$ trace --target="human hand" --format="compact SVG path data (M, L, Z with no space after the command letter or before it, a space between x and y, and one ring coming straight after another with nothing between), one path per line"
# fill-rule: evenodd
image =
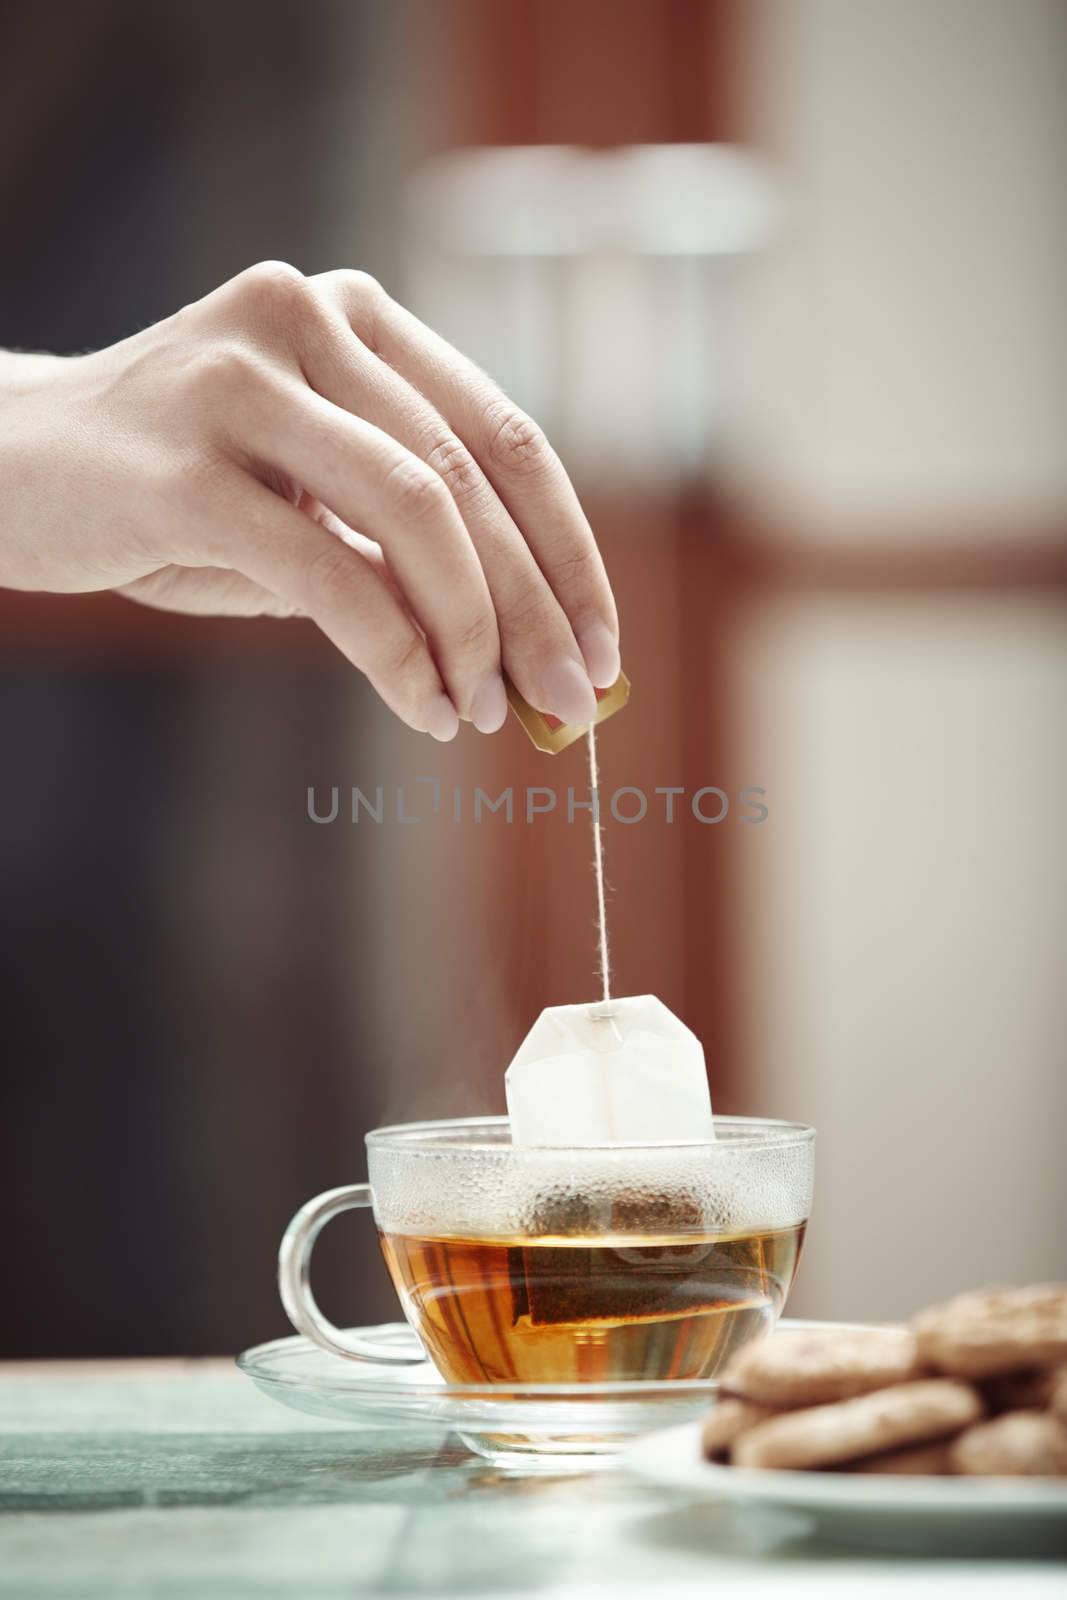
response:
M484 374L361 273L341 270L309 279L281 263L263 263L154 326L102 351L78 357L0 356L0 586L58 592L112 590L161 609L197 614L310 616L410 727L450 740L463 716L485 732L496 731L507 716L502 668L530 703L573 724L593 721L596 687L612 684L620 668L614 600L594 538L565 471L542 433Z

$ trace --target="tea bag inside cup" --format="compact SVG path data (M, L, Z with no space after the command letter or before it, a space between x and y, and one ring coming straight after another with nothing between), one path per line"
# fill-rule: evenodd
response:
M505 1085L512 1141L516 1145L560 1146L699 1141L714 1138L710 1096L702 1047L694 1034L656 997L648 995L544 1009L506 1071Z
M513 1145L558 1146L696 1142L714 1138L709 1090L702 1047L692 1032L653 995L545 1009L507 1070L506 1090ZM700 1198L681 1185L665 1190L636 1182L606 1195L578 1184L549 1192L531 1208L531 1225L539 1242L509 1252L514 1322L533 1329L654 1319L696 1309L708 1292L716 1305L720 1295L692 1276L708 1253Z

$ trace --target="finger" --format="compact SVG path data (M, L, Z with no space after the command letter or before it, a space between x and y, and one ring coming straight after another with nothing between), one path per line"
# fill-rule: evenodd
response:
M569 619L594 683L602 687L614 682L619 670L618 621L612 592L592 532L565 470L541 431L479 369L362 274L345 273L346 315L357 337L426 397L467 445L524 536L548 582Z
M387 433L325 400L304 383L262 381L241 418L246 447L300 485L347 524L379 542L404 597L426 638L454 705L467 718L484 683L500 676L500 653L496 619L485 576L452 498L437 474Z
M222 568L169 565L116 589L124 597L153 608L186 615L244 617L264 616L282 618L299 615L298 607L281 599L239 572Z
M515 523L473 456L439 413L423 396L357 339L341 315L328 334L321 328L307 338L301 361L308 380L319 393L384 430L433 468L450 492L481 562L497 617L503 663L508 675L529 701L569 722L589 723L596 711L586 666L567 617ZM505 720L507 705L499 679L491 692L485 689L474 701L474 721L484 732L494 731Z
M427 643L414 620L377 568L361 553L278 496L251 475L237 471L228 496L225 541L229 559L240 572L297 611L313 619L330 640L367 677L388 706L410 726L443 741L455 736L459 720ZM215 528L204 534L205 543L212 547L222 538Z

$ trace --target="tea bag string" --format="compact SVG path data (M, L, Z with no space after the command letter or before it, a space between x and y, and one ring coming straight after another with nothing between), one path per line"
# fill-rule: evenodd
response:
M591 724L587 736L590 783L592 805L591 816L592 820L599 943L599 972L602 992L601 1003L593 1014L606 1018L612 1017L609 944L607 929L604 866L603 832L599 802L599 777L595 730Z

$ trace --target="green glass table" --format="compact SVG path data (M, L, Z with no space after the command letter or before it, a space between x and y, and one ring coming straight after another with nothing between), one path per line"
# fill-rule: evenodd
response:
M815 1543L794 1521L741 1519L727 1506L687 1506L612 1469L590 1475L528 1476L497 1472L445 1434L401 1427L362 1429L301 1416L275 1406L225 1361L0 1364L0 1594L25 1600L112 1597L330 1600L358 1596L716 1596L879 1600L883 1596L1026 1600L1067 1594L1067 1564L1051 1561L965 1561L869 1555Z

